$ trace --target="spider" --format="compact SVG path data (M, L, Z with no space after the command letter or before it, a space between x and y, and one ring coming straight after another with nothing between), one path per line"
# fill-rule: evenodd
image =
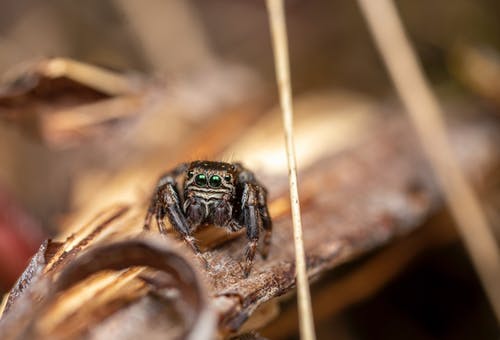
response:
M226 228L233 232L245 228L248 240L244 262L241 266L246 278L249 274L252 267L259 238L260 229L264 231L263 247L259 250L263 258L267 257L271 243L272 222L269 215L266 199L267 191L256 179L253 173L238 163L229 163L209 161L195 161L190 163L183 163L161 176L155 189L145 220L144 229L149 231L152 217L155 216L160 233L164 235L168 232L163 218L167 217L173 227L193 250L196 255L207 265L192 235L199 226L210 225ZM178 185L177 180L181 176L183 180L182 190Z

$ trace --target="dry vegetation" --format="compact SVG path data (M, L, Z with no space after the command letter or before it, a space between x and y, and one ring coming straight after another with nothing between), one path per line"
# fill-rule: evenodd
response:
M267 71L272 60L270 46L253 62L253 69L230 63L215 54L216 50L227 59L251 59L246 46L234 45L230 54L230 37L265 17L264 6L218 2L239 18L246 10L251 20L243 20L231 34L214 23L222 18L204 3L193 1L188 3L151 1L151 8L133 8L128 2L116 0L113 5L91 4L104 17L117 18L117 12L128 20L118 21L140 41L129 58L97 54L97 46L92 57L79 55L79 59L110 60L108 64L125 69L148 67L167 76L158 77L110 71L87 63L65 58L39 59L15 68L9 65L0 93L0 154L2 183L25 208L23 213L42 226L50 240L44 241L24 273L3 300L0 331L4 338L138 338L197 338L200 334L227 337L244 334L248 338L260 338L251 332L257 330L270 339L293 338L299 330L294 302L295 271L286 164L280 114L275 107L274 87ZM358 75L360 84L352 87L383 95L387 86L367 36L360 40L365 47L348 48L361 29L359 13L346 12L353 25L351 39L337 42L336 49L354 57L339 58L338 67L321 73L327 63L317 56L318 65L302 63L314 54L310 49L340 35L339 30L325 27L327 5L294 4L289 7L292 70L297 76L294 110L299 182L307 268L312 283L311 296L317 325L330 324L343 311L375 295L429 249L444 249L460 240L449 218L443 211L443 197L402 108L390 97L377 100L356 91L325 88L331 78L349 85L349 73ZM275 224L270 257L265 261L258 258L250 277L244 279L239 265L245 238L208 227L195 235L204 246L210 267L204 270L174 234L165 241L155 232L143 233L142 225L148 200L158 175L179 162L200 158L242 161L256 172L270 192L270 211ZM474 92L492 105L487 107L462 88L443 102L454 153L497 224L500 148L497 94L488 90L490 82L468 69L473 64L460 62L466 58L491 71L499 67L498 58L484 58L482 50L471 47L450 49L445 35L435 38L442 54L449 53L450 68ZM170 24L188 35L174 58L165 57L174 52L149 35L154 28L147 14L176 12L179 20ZM29 14L47 21L58 11L68 16L54 27L77 15L66 4L52 8L35 6ZM319 35L311 45L304 42L302 29L315 15L319 28L305 30ZM373 70L354 70L363 58L355 51L367 48ZM270 34L266 25L251 33L249 47L259 49L257 38ZM318 338L330 338L329 327L320 326ZM183 53L197 56L197 60L181 58ZM417 21L410 17L409 29L415 29ZM165 39L175 45L175 39L167 33ZM345 339L358 338L346 330ZM128 45L130 41L117 40L114 44ZM427 41L423 28L419 40ZM104 36L116 34L111 27ZM12 38L23 33L13 29ZM61 46L72 47L62 39Z

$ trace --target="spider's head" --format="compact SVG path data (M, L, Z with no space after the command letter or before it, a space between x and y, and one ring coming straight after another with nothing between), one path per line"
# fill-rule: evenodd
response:
M230 163L207 161L196 161L191 163L186 173L184 184L185 191L192 194L192 196L197 197L205 201L221 199L226 194L233 195L235 188L235 180L236 176L235 171L235 167Z
M225 225L230 218L232 213L232 199L235 194L236 172L235 167L231 164L219 162L207 161L196 161L191 163L186 172L184 184L184 202L183 209L191 225L198 225L204 223L208 223L215 224L220 226Z

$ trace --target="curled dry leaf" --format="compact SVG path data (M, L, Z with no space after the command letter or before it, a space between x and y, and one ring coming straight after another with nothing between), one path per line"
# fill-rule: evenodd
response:
M164 239L145 237L141 237L112 244L97 246L82 254L62 269L56 278L49 274L42 275L40 266L44 261L42 255L48 251L46 242L35 257L25 275L30 275L18 290L29 284L29 289L23 297L10 302L4 318L0 326L5 339L15 339L19 338L42 339L47 338L70 339L85 336L98 339L121 338L137 338L134 336L145 336L149 338L173 338L202 339L204 335L213 334L215 327L214 313L209 306L205 288L194 268L181 252ZM86 304L86 312L70 309L67 302L88 298L89 288L95 280L103 279L111 275L108 271L120 271L115 281L106 291L107 297L103 297L98 290L93 291L94 296ZM131 273L137 276L134 282L128 282L133 289L123 288L119 281ZM19 295L16 291L12 297ZM89 311L96 313L90 316ZM39 280L33 281L36 276ZM31 300L25 301L28 296Z
M120 119L130 117L138 113L145 101L142 95L146 86L138 78L128 77L100 68L68 59L58 58L41 60L21 65L13 69L3 77L3 82L0 88L0 119L7 120L20 126L24 132L36 137L48 145L65 148L76 145L103 133L103 128Z

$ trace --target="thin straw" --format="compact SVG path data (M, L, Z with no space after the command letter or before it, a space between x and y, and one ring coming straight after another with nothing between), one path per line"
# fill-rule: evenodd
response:
M297 185L297 171L295 155L295 150L293 138L293 120L291 86L289 64L287 35L283 4L283 0L267 0L267 6L271 28L272 40L275 62L277 82L280 98L286 143L286 149L289 172L289 182L292 218L294 237L298 298L299 323L300 329L301 339L307 340L311 340L315 339L315 335L306 265L303 241L299 197Z
M441 186L450 209L455 219L460 233L483 285L498 321L500 321L500 258L497 245L479 201L462 172L457 161L454 157L446 136L446 131L442 111L422 71L415 54L406 36L393 1L389 0L357 0L360 6L388 70L398 92L417 131L420 141Z

